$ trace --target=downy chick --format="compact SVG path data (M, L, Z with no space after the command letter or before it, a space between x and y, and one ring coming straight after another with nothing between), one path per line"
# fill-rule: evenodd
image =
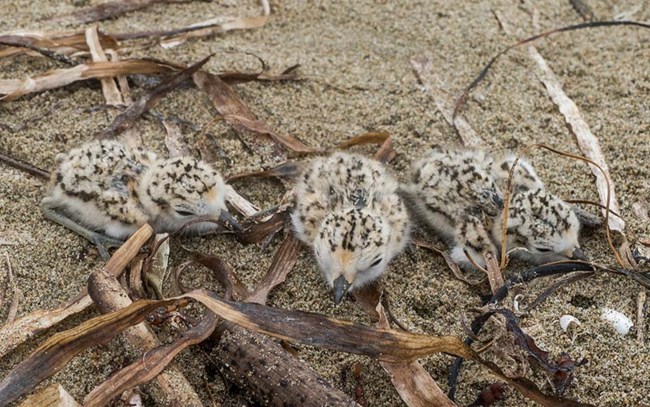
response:
M53 172L47 196L40 203L46 217L78 233L97 245L103 258L109 257L107 247L118 247L143 224L150 223L157 233L177 231L186 222L201 217L227 215L224 199L226 186L218 172L205 163L189 157L160 160L152 153L140 148L132 149L116 141L103 140L90 142L57 157L58 168ZM188 231L199 232L215 227L208 224L191 225Z
M296 208L292 215L293 224L298 238L312 247L320 268L327 283L334 288L334 300L337 305L347 292L358 288L378 278L384 273L389 262L405 248L410 225L407 212L397 192L397 182L379 162L358 155L339 152L329 156L314 159L300 177L296 186Z

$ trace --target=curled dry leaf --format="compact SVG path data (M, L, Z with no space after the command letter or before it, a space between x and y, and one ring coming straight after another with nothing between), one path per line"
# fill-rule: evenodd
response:
M263 142L257 136L252 136L249 132L268 136L276 142L295 152L306 153L319 151L319 149L307 146L298 140L290 136L276 134L267 124L257 119L253 113L230 86L216 75L201 71L193 75L195 84L208 95L213 105L219 113L240 135L242 139L252 150L268 159L286 159L286 153L275 151L272 158L269 152L264 152Z
M275 287L285 281L288 274L293 268L297 260L298 252L300 248L300 242L292 233L288 233L275 254L270 267L267 273L263 279L258 285L252 294L247 299L248 302L253 302L261 304L265 304L269 294Z
M253 220L244 224L244 230L236 234L238 240L243 243L248 244L256 244L262 242L269 237L283 229L289 221L289 213L286 209L275 213L266 219L260 222Z
M482 284L485 280L485 278L478 279L476 280L472 280L465 276L458 265L452 260L450 255L445 251L437 248L433 245L420 236L413 236L411 240L414 245L425 248L438 254L443 257L447 265L452 272L455 278L469 285L477 285Z

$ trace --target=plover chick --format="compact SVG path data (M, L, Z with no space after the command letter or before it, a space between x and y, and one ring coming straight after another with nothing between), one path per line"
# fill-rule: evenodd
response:
M401 199L397 194L397 182L379 162L354 154L338 152L328 157L315 158L300 177L296 186L296 206L291 218L298 238L311 247L326 281L334 290L334 301L337 305L346 293L377 279L384 273L389 262L402 251L407 243L410 224L407 212Z
M485 152L468 150L448 149L436 146L421 159L414 164L410 183L401 189L415 215L448 243L452 243L463 228L461 224L465 221L475 224L478 222L483 223L485 219L497 216L503 207L503 197L500 187L491 172L494 162L493 158Z
M225 207L225 185L219 173L206 163L190 157L182 157L163 160L142 148L132 149L118 142L105 140L90 142L57 157L58 167L53 173L47 195L42 201L41 206L46 217L78 233L97 245L102 257L108 257L107 247L118 247L143 224L150 223L156 233L173 232L189 221L199 218L225 216L230 220ZM189 227L187 232L200 232L215 228L214 224L198 223Z
M523 248L527 250L513 250L512 255L534 264L542 264L555 261L570 260L587 260L580 247L578 240L580 228L580 223L577 215L571 206L542 187L531 189L524 187L515 187L510 200L506 239L508 251L518 248ZM493 223L492 235L496 242L501 240L501 216Z
M407 201L417 216L448 244L454 261L465 268L473 268L473 262L482 268L486 265L483 256L488 251L498 256L501 238L501 224L504 194L510 169L516 159L514 155L506 154L496 159L484 151L449 149L436 147L414 166L411 184L402 189ZM527 249L514 251L516 256L537 264L568 258L584 258L577 241L579 228L579 221L570 206L548 192L532 166L524 160L520 160L513 174L513 191L510 204L507 237L507 249L522 248Z

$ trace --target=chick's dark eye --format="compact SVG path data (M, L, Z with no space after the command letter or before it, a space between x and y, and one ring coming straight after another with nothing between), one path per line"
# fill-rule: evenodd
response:
M378 265L382 260L382 258L379 258L373 262L370 266L370 267L374 267Z
M191 216L194 214L192 213L187 211L181 210L175 210L177 214L179 214L181 216Z
M538 250L540 252L551 252L551 249L542 247L537 247L536 250Z

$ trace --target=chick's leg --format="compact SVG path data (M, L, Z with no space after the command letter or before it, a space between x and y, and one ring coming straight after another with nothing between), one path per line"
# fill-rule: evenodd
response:
M41 205L42 210L45 217L69 229L85 238L94 244L97 248L102 258L107 260L111 257L107 248L120 247L124 242L120 240L112 238L87 228L70 217L62 210L55 200L46 197L42 200Z

